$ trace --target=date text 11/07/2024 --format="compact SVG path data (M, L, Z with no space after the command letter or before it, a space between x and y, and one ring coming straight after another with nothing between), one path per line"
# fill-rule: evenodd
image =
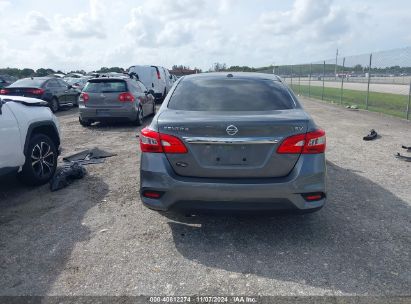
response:
M258 299L254 297L242 296L229 296L231 297L223 296L157 296L153 296L149 298L149 303L208 303L258 303Z

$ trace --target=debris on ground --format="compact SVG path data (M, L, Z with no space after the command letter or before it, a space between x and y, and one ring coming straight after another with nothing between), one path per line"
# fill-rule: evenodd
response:
M70 156L65 157L62 159L66 162L76 162L83 165L94 164L103 163L105 158L110 157L118 155L116 154L102 150L97 148L94 148L90 150L85 150L77 153Z
M74 180L83 178L86 174L87 172L85 168L80 164L77 162L73 162L64 167L58 168L56 173L53 177L50 182L50 190L53 192L61 189L68 186Z
M402 155L399 153L398 153L394 156L398 159L403 160L409 162L411 162L411 157L406 156Z
M363 137L363 140L368 141L376 139L378 135L376 131L373 129L371 129L369 134Z
M406 150L408 151L406 152L411 152L411 146L408 146L402 145L402 148Z
M346 108L349 109L353 110L357 110L360 108L356 105L347 105Z

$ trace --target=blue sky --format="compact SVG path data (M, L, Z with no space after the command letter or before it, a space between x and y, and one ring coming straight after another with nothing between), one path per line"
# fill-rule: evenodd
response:
M134 64L158 64L170 67L175 63L208 69L215 62L237 65L260 66L310 62L333 57L338 47L340 54L351 55L402 47L411 46L411 1L353 0L292 0L288 1L242 0L127 0L123 1L95 0L54 1L48 0L27 1L19 0L0 0L0 24L3 32L0 38L0 67L27 67L32 68L47 67L64 70L79 69L91 70L104 66L118 66L127 67Z

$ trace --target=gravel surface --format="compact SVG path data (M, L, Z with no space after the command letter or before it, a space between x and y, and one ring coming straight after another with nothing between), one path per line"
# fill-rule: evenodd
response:
M79 125L77 111L73 109L59 113L63 136L63 156L95 146L119 154L102 164L87 166L88 175L64 189L51 193L47 186L32 189L21 186L14 178L2 179L0 185L0 295L230 295L410 295L411 277L409 252L411 247L411 163L402 162L393 157L402 144L411 145L411 123L375 113L349 110L331 105L304 99L303 104L328 135L328 203L320 212L308 215L281 215L270 217L201 216L189 217L159 214L142 206L138 195L139 179L139 149L136 135L139 128L124 124L100 125L84 128ZM372 128L376 129L382 138L366 143L361 139Z

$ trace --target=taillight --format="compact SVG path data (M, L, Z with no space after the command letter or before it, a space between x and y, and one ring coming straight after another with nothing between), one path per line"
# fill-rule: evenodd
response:
M326 197L325 193L321 192L315 192L313 193L307 193L301 194L305 200L310 202L311 201L317 201L322 199Z
M326 146L326 138L324 130L317 130L315 131L309 132L305 134L300 134L294 135L285 139L277 149L277 153L282 154L311 154L324 153Z
M5 89L0 89L0 95L5 95L9 94L9 90Z
M142 195L145 197L154 199L159 198L163 195L163 192L158 191L146 190L144 191L143 191Z
M128 92L123 93L119 94L118 99L121 102L134 102L135 100L134 96L130 93Z
M83 92L84 93L81 93L79 97L79 101L86 103L87 103L89 99L89 95L88 94Z
M25 91L28 93L35 95L42 95L44 94L44 90L42 89L26 89Z
M179 138L166 134L159 133L154 131L147 128L145 128L141 131L140 138L140 147L142 152L161 153L167 153L180 154L187 153L187 149L184 144Z
M306 134L306 143L304 146L302 154L311 154L324 153L326 148L326 138L325 131L321 130L315 130L317 131L310 132Z
M157 70L157 78L160 79L161 79L160 73L158 69Z

